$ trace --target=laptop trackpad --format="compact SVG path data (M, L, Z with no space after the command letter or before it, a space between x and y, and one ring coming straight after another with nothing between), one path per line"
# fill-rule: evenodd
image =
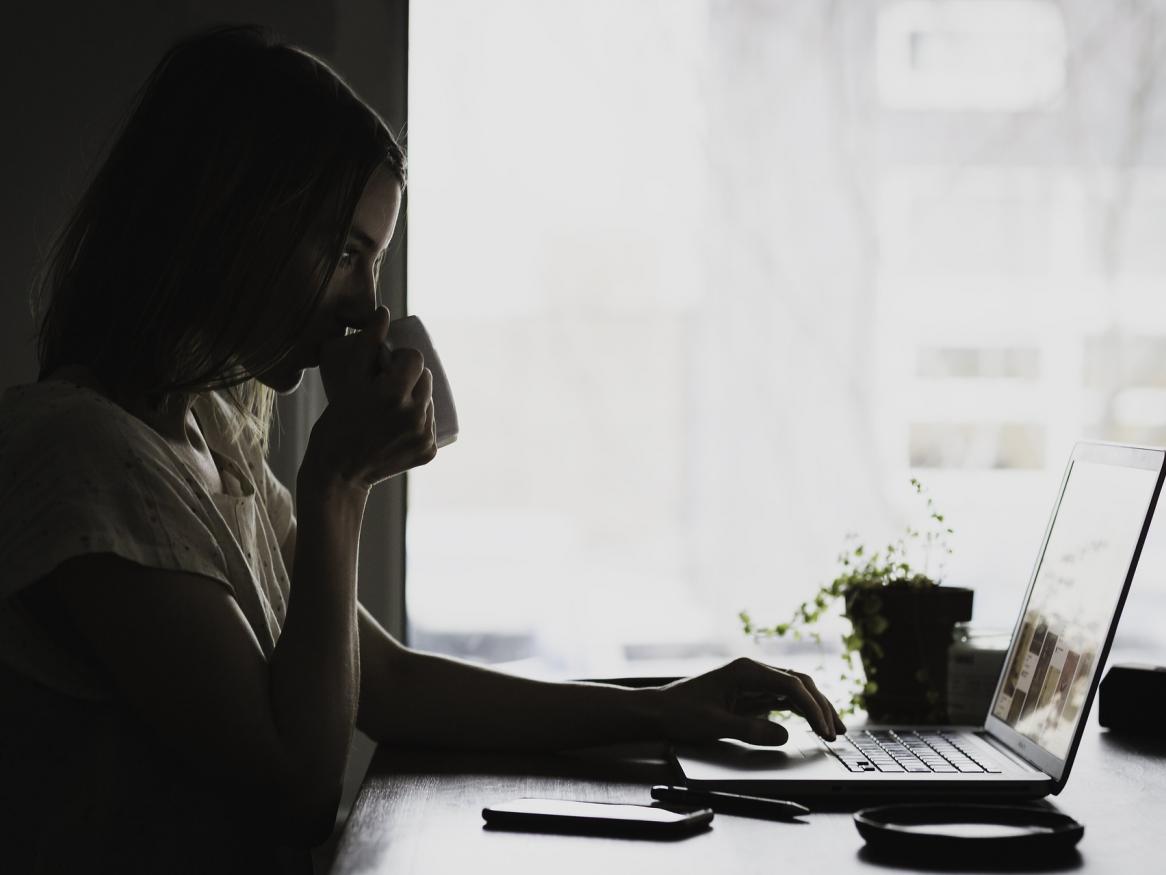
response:
M810 735L792 731L789 740L781 747L760 747L729 739L694 745L677 745L674 752L686 778L693 780L747 780L752 778L763 779L769 777L785 779L836 765L824 747Z

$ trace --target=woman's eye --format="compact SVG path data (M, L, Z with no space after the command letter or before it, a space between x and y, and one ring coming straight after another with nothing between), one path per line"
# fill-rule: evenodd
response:
M346 267L350 264L354 254L353 250L344 250L341 255L338 261L338 266L342 267Z

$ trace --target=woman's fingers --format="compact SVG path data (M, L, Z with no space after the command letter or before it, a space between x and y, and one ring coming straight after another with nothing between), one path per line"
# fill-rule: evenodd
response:
M373 312L359 327L361 333L367 336L370 341L378 347L384 344L387 338L390 319L390 313L387 307L380 305Z
M383 397L399 405L406 404L426 370L422 354L415 349L402 347L392 351L388 367L377 377ZM430 393L432 383L430 378Z
M715 733L718 737L733 738L760 746L778 746L784 744L788 739L788 731L779 724L763 719L740 716L733 716L725 719Z
M768 666L746 658L740 658L702 675L675 681L660 688L663 722L671 738L695 740L730 737L760 745L780 745L788 739L788 731L782 726L765 718L771 710L791 710L801 715L819 736L831 742L845 729L829 701L823 696L809 676Z
M753 715L761 715L780 710L789 710L790 706L787 696L773 693L741 692L736 696L731 709L734 713Z
M359 329L342 336L322 341L320 349L320 374L330 403L344 394L350 396L355 393L381 370L382 357L385 349L384 340L387 336L390 312L382 306L373 311L360 325Z
M437 444L436 427L435 408L432 396L427 400L426 413L426 432L435 454Z
M732 708L733 713L758 715L778 711L800 711L792 706L787 695L776 693L742 692L738 694ZM788 672L797 676L817 702L817 706L834 728L835 734L848 731L834 707L809 676L800 672Z
M414 386L411 393L413 402L419 405L424 405L428 402L432 402L433 382L433 378L432 371L423 365L422 372Z
M359 346L358 365L359 373L367 377L373 376L380 371L387 339L390 317L388 309L380 305L367 320L363 322L358 333L348 336Z
M791 671L790 673L798 677L814 697L818 703L823 713L833 725L835 732L846 733L846 728L836 710L828 699L817 687L811 676L799 672Z
M744 659L730 665L737 666L741 686L750 691L771 692L787 696L791 707L798 711L810 724L814 731L827 740L833 740L836 735L833 719L828 719L815 697L796 674L778 669L750 660Z

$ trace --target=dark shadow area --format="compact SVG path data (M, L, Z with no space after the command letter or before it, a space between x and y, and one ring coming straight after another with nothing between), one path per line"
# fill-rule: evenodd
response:
M1085 861L1076 848L1051 858L1037 859L1001 859L999 854L979 854L963 851L949 859L938 858L933 854L910 854L876 851L865 845L857 854L858 859L865 863L885 868L917 872L1013 873L1026 872L1067 872L1081 869Z
M673 775L666 761L654 755L660 746L625 746L610 749L596 748L566 753L529 754L509 753L470 753L424 749L391 748L382 745L378 749L369 768L369 774L388 773L397 776L411 774L473 776L499 776L567 778L594 783L618 782L649 785L668 782Z
M1127 753L1153 757L1166 758L1166 731L1159 725L1153 732L1135 733L1126 731L1105 730L1099 733L1099 738L1102 745Z
M965 802L973 802L978 805L991 805L995 804L1011 807L1030 807L1057 811L1055 807L1043 801L1034 801L1028 802L1006 797L977 797L973 800L965 796L904 796L896 797L883 793L878 795L860 797L852 796L836 799L808 798L788 797L793 801L799 802L810 808L813 813L853 813L868 807L896 804L949 804L954 801Z
M629 828L623 830L614 828L602 829L586 826L575 827L565 824L554 828L520 829L483 824L483 832L508 833L529 833L599 838L606 840L616 839L628 841L640 841L674 843L685 841L712 832L712 825L706 826L696 831L677 835L652 835Z

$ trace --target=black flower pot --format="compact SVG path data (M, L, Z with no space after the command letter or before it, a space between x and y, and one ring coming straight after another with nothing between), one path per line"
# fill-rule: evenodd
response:
M871 719L878 722L943 723L947 718L947 656L955 624L971 620L974 592L966 588L941 586L897 586L893 583L886 586L853 589L846 594L846 614L857 629L865 629L859 653L868 682L874 682L876 689L865 696L866 711ZM881 616L886 624L871 620ZM871 626L882 629L872 634Z

